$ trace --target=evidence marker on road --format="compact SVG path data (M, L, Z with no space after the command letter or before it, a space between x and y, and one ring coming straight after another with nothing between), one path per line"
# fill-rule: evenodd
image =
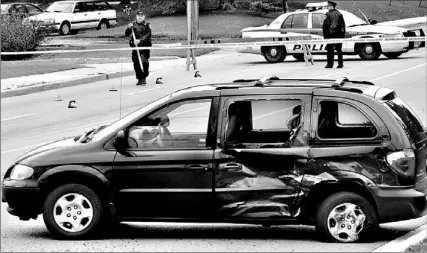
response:
M199 73L199 71L196 71L194 75L194 78L201 77L202 77Z
M70 102L69 100L68 108L77 108L76 101L77 100L71 100Z
M163 84L162 80L161 82L162 78L163 77L159 77L157 78L155 83L158 84Z

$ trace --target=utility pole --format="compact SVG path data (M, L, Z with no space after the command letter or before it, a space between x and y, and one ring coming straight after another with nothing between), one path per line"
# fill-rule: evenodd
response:
M199 21L199 0L187 0L187 13L188 35L188 44L191 44L192 39L193 41L198 39ZM197 64L194 49L188 49L187 52L187 71L191 70L190 69L190 65L193 64L193 67L195 71L197 68Z

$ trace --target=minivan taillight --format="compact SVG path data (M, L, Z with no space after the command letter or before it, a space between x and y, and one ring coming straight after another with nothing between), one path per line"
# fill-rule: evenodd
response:
M386 158L387 162L392 168L393 170L399 174L408 178L414 178L415 174L416 163L415 154L413 150L411 149L404 149L401 151L390 153L388 154Z

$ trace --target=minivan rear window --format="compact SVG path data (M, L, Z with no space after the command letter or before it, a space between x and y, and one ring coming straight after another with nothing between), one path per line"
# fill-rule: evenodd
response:
M426 137L423 126L420 120L416 115L412 109L402 100L397 97L395 99L385 102L386 108L388 108L393 114L402 126L406 134L412 143L416 144L425 139Z

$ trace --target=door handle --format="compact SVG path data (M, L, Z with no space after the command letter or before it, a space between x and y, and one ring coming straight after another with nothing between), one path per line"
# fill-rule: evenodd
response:
M192 165L187 165L185 168L185 170L189 172L196 171L208 171L208 165L204 164L190 164Z
M241 171L242 169L242 165L238 163L229 163L225 164L220 164L219 166L219 170L222 171L234 172Z

